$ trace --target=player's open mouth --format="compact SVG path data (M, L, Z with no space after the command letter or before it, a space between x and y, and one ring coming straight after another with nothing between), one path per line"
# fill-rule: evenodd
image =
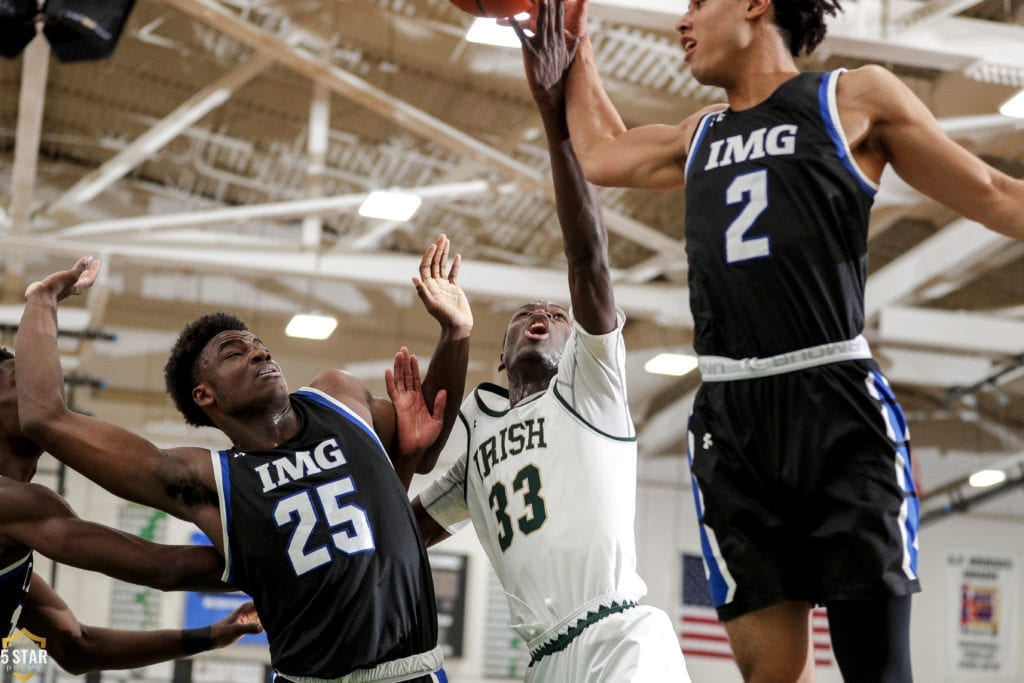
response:
M274 376L278 376L281 374L278 366L274 363L270 363L265 365L261 366L257 372L257 377Z
M534 320L529 326L526 331L526 337L530 339L542 339L548 337L548 325L542 320Z
M696 41L692 38L684 37L680 41L685 53L687 58L689 57L696 45Z

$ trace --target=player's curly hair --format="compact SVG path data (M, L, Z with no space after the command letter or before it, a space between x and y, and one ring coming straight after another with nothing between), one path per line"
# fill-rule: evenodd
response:
M775 11L775 22L792 56L797 57L802 53L810 55L825 37L827 32L825 15L834 16L843 10L838 0L773 0Z
M201 317L188 324L181 332L171 352L164 369L165 387L187 423L196 426L214 426L212 421L207 415L193 400L192 391L198 378L197 360L204 347L213 337L222 332L232 330L245 331L249 328L236 316L222 311L218 311Z
M0 346L0 363L14 358L14 354L11 351L4 347Z

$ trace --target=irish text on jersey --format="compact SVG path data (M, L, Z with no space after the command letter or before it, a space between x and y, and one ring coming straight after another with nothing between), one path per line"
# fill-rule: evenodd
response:
M488 438L477 447L472 457L481 479L487 477L490 473L492 468L509 457L518 455L529 450L547 447L544 435L544 417L532 418L511 425L502 429L499 433Z

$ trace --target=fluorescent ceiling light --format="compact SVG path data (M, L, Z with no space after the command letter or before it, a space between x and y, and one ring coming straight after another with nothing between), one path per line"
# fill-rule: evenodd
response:
M287 326L285 331L288 336L293 337L320 340L328 338L337 326L337 319L331 316L326 316L318 314L295 314Z
M359 212L360 216L396 221L407 221L414 215L422 202L421 198L416 195L401 192L383 191L372 191L360 207Z
M518 37L511 26L499 26L496 19L476 18L465 35L468 42L505 47L522 48ZM528 18L529 13L521 13L515 17L521 21Z
M662 353L645 362L644 369L649 373L677 376L681 376L686 374L697 367L698 362L696 357L684 354Z
M1001 483L1006 480L1006 474L1004 471L995 469L985 469L971 475L968 480L970 485L977 488L982 488L992 486Z
M1024 118L1024 90L1022 90L1014 96L1002 104L999 110L1000 114L1009 117Z

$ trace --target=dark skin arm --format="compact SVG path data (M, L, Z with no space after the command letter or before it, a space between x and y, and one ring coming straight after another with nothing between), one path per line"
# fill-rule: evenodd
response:
M575 47L567 50L563 33L564 3L541 0L535 36L529 38L513 19L513 25L523 45L524 64L531 93L539 109L548 140L558 215L568 266L569 285L574 318L590 334L610 333L616 326L616 311L607 254L608 239L595 189L587 182L573 148L566 116L566 82L576 51Z
M414 511L425 546L429 547L441 542L450 537L450 534L432 517L427 512L421 502L418 495L412 502L413 511Z
M101 525L80 519L65 501L47 488L33 484L2 481L0 488L0 541L29 547L58 562L83 569L100 572L117 579L163 590L229 590L220 580L223 571L223 557L210 546L162 545Z
M68 673L77 674L98 670L136 668L159 662L189 656L182 648L182 630L128 631L97 627L80 624L65 602L38 575L33 575L30 589L25 601L19 625L27 629L34 635L46 638L46 650ZM252 604L248 603L210 627L213 648L225 647L247 633L258 633L262 630Z
M159 449L149 441L115 425L70 411L65 403L63 375L57 348L57 302L69 295L81 293L93 283L100 264L85 256L71 269L53 274L29 287L26 293L26 303L16 340L19 418L23 432L39 446L84 475L120 497L165 511L180 518L195 522L213 541L216 547L222 547L213 473L208 451L200 448Z

